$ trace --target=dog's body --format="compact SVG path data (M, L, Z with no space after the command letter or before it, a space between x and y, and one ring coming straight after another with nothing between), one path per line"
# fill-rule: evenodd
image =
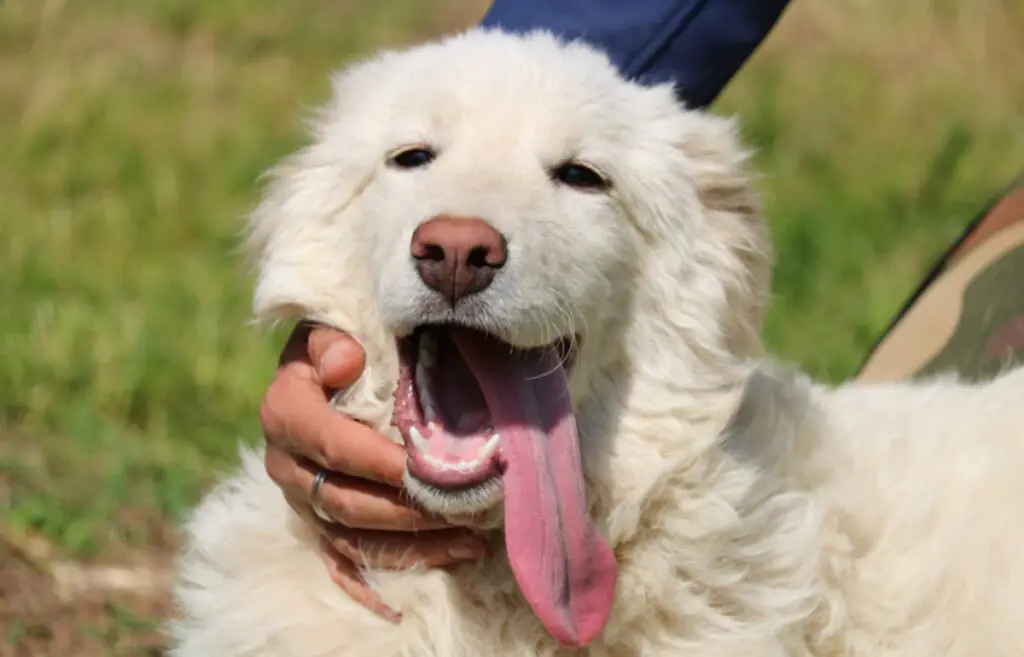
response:
M767 241L730 122L680 109L668 88L644 88L621 80L599 54L540 35L521 37L475 31L443 42L365 62L339 80L335 102L317 125L315 142L278 171L268 196L254 216L252 240L261 267L255 307L262 318L308 317L349 330L367 348L367 373L337 401L341 409L410 444L408 420L389 426L404 410L391 399L403 368L394 343L422 324L451 323L479 327L526 351L570 335L575 352L565 369L587 494L586 511L599 534L555 528L579 543L591 571L558 591L591 604L585 614L568 603L552 611L517 544L518 485L505 471L505 504L430 488L410 472L407 488L423 504L441 512L495 510L507 531L495 531L489 557L445 571L367 572L367 578L403 619L396 626L351 602L327 577L312 534L266 476L259 453L245 453L241 473L219 485L193 514L180 564L182 619L174 625L175 657L431 657L567 655L573 641L592 657L802 655L993 657L1024 654L1024 550L1014 499L1024 499L1024 370L975 386L948 380L825 388L762 359L758 331L768 292ZM507 241L507 259L484 289L446 307L418 280L406 246L429 216L484 217ZM505 466L527 478L514 456L518 433L501 429ZM436 149L412 159L386 159L411 142ZM615 577L614 603L603 609L601 578ZM581 560L565 547L570 581ZM544 547L548 529L538 529L537 551Z

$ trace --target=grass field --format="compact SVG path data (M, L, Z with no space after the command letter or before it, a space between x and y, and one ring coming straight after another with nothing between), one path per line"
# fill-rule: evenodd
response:
M6 0L0 4L0 507L0 654L158 654L159 641L149 630L160 605L107 598L70 602L53 595L51 565L65 559L81 563L152 561L174 544L172 524L234 451L236 440L258 437L256 409L272 370L281 335L261 335L248 327L249 284L238 268L237 231L256 198L256 175L301 141L305 107L324 98L326 73L355 54L471 24L486 3L418 0L247 0L145 0ZM967 220L1024 166L1024 0L920 0L916 2L794 0L792 10L713 110L739 115L757 156L777 250L776 295L766 334L773 348L820 376L836 380L849 376L922 273Z

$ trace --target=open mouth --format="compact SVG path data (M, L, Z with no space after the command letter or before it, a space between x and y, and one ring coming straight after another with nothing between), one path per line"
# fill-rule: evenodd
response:
M587 645L603 628L610 612L618 571L613 553L588 516L576 423L569 394L567 373L576 358L575 340L559 340L547 346L526 349L514 347L493 336L459 325L424 325L399 343L400 370L393 421L404 437L407 454L407 474L426 497L440 498L436 505L444 512L448 500L467 500L481 507L494 501L493 490L501 491L504 498L504 534L510 566L522 593L551 635L566 646Z
M576 353L574 340L561 339L545 347L530 349L517 348L480 331L456 325L421 326L399 344L401 368L394 421L406 441L408 473L438 494L449 493L470 499L492 497L487 495L472 495L474 489L492 491L499 486L503 471L502 434L517 431L522 423L508 407L516 388L512 379L527 379L556 374L556 370L570 370ZM548 372L537 372L539 363L547 366Z

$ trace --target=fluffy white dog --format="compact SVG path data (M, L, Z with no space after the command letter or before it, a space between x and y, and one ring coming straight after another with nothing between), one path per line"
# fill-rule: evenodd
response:
M189 521L177 592L182 618L173 625L176 657L536 657L581 651L594 657L805 655L1018 657L1024 653L1024 405L1024 371L974 386L953 381L824 388L763 358L758 331L769 291L768 241L732 121L681 108L669 87L646 87L623 80L600 53L541 34L522 36L475 30L439 42L381 55L353 66L336 79L333 99L315 122L313 142L274 171L268 194L252 218L251 242L260 273L254 307L262 319L307 317L351 331L368 351L368 371L337 404L405 444L408 454L406 488L424 507L459 518L482 513L493 529L494 551L481 561L441 571L367 572L368 579L403 619L392 625L350 601L326 576L313 537L265 474L260 452L244 452L241 472L209 493Z

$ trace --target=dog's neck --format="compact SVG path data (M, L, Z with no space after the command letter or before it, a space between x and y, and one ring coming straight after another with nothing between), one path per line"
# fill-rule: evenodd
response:
M581 444L595 518L607 518L611 540L627 540L671 480L671 486L687 485L682 479L708 477L707 472L735 459L728 437L737 431L736 419L761 414L750 406L758 401L748 396L748 383L756 378L764 352L759 332L762 306L757 272L730 280L705 267L687 267L685 257L653 257L648 260L626 308L601 343L589 345L582 362L598 363L579 375L581 389L573 391L578 403ZM759 449L771 449L771 437L766 435Z
M591 511L616 552L623 586L644 586L645 604L638 612L622 606L616 622L658 630L654 617L673 627L690 626L689 608L712 609L690 638L696 645L733 627L737 617L752 618L771 602L773 612L764 616L762 632L782 638L807 618L812 628L825 623L816 617L825 608L821 557L822 511L804 489L798 460L785 455L815 449L815 422L805 396L814 393L803 376L774 367L761 359L758 341L730 339L723 325L678 322L645 313L629 315L646 320L623 327L621 352L604 364L578 414ZM716 607L716 602L730 597L730 584L741 577L750 584L750 599L732 599L733 606ZM669 307L688 308L679 297L664 301ZM659 575L648 572L651 564L659 564ZM655 303L640 296L636 303Z

